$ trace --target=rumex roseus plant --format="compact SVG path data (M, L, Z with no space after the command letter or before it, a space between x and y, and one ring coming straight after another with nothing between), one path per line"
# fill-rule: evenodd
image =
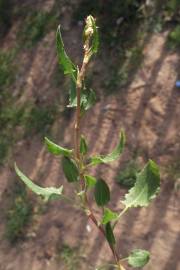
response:
M45 144L49 152L57 156L62 156L62 165L63 171L68 183L75 184L74 188L76 193L76 199L66 196L62 185L58 188L54 187L41 187L37 185L21 172L15 163L15 169L17 174L24 183L35 193L43 197L45 201L56 199L63 199L71 203L76 206L78 200L78 207L82 209L87 216L95 225L107 242L113 255L114 261L112 265L114 269L125 270L127 263L133 267L143 267L149 260L150 256L148 251L138 249L134 250L125 258L120 258L116 246L116 241L114 229L118 222L129 209L135 207L146 207L157 194L160 186L160 177L158 167L154 161L149 160L142 170L137 175L135 185L129 190L122 202L124 209L119 213L107 207L111 197L110 190L106 181L101 178L96 178L89 173L90 168L99 164L106 164L114 161L119 158L123 151L125 143L125 134L123 130L120 133L117 145L110 154L104 155L88 156L88 145L85 138L81 133L81 120L86 111L94 105L96 98L95 92L91 89L86 89L85 77L89 61L93 55L97 53L99 44L98 31L95 20L92 16L88 16L86 22L83 34L83 41L84 55L81 67L77 67L69 58L65 51L60 29L59 25L56 37L56 41L59 63L65 75L69 76L71 81L69 104L68 107L75 107L74 144L73 149L67 149L56 144L47 138L45 138ZM102 218L98 220L90 203L89 195L92 191L95 204L102 210ZM103 269L101 266L95 269Z

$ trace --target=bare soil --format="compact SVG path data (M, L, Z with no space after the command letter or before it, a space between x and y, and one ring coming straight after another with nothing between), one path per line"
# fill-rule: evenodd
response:
M167 32L151 35L144 45L144 59L142 65L134 75L130 85L126 89L121 89L112 96L102 96L93 109L88 112L83 121L83 132L87 137L88 143L92 153L107 153L113 148L117 141L119 130L124 127L127 137L127 143L125 152L120 161L108 166L99 166L93 173L106 179L111 188L113 201L112 205L116 210L120 210L122 206L120 202L126 190L120 188L114 180L121 167L128 159L132 157L132 153L138 152L138 157L143 164L149 158L154 159L160 166L162 173L161 189L160 194L154 202L147 209L132 209L123 217L116 230L118 237L118 250L120 255L127 256L128 252L134 248L144 248L151 252L151 262L143 269L150 270L180 270L179 252L180 248L179 221L179 192L175 187L174 180L170 178L165 169L179 158L180 152L180 127L179 123L180 111L180 95L179 90L175 88L175 82L177 78L179 69L179 57L177 53L168 51L165 47ZM63 244L81 247L82 254L86 256L78 269L93 269L105 260L111 259L111 255L106 244L100 234L81 212L61 201L49 203L44 213L40 215L35 215L28 229L26 239L12 245L4 238L5 222L4 217L0 213L0 270L48 270L67 269L62 260L58 260L57 249ZM29 100L38 98L53 101L57 91L52 90L49 82L57 62L54 47L54 33L49 33L39 45L32 57L23 53L20 60L27 68L22 75L24 79L20 81L25 91L21 98ZM59 160L48 154L42 142L42 138L38 136L31 140L19 142L13 151L13 158L25 173L31 178L46 186L63 184L65 192L72 193L63 176ZM62 117L54 123L53 131L58 144L70 146L73 132L73 116L69 121ZM6 209L7 192L8 187L15 178L14 170L11 163L1 168L0 181L0 193L1 209ZM69 48L69 53L78 59L77 47L80 29L75 25L65 33L65 40ZM12 39L13 29L7 37L7 41ZM19 90L19 80L15 89ZM75 40L72 45L71 40Z

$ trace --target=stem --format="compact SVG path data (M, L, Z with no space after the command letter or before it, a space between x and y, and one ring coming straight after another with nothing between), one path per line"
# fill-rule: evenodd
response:
M124 208L122 212L118 215L117 219L114 223L113 228L114 229L122 215L128 210L128 207L127 207L125 208Z
M81 119L80 110L80 101L81 87L77 86L76 90L77 98L77 105L76 112L75 129L75 156L78 161L80 158L79 146L80 134L80 117Z
M87 193L85 193L85 199L86 205L88 209L88 213L87 214L89 218L95 225L99 231L100 231L107 242L110 248L113 255L115 261L119 269L120 270L121 270L119 262L119 258L117 253L115 249L115 246L109 243L107 240L104 228L103 227L100 223L99 225L98 222L89 203L87 196Z
M88 57L89 49L89 39L87 39L86 43L84 46L84 56L82 66L80 71L78 72L77 77L76 91L77 99L76 115L75 122L75 135L74 142L75 152L75 156L78 161L80 160L80 132L81 110L81 92L84 79L87 65L89 61L89 55Z
M81 187L83 191L85 187L84 182L84 174L81 170L81 164L80 143L80 133L81 125L80 127L81 121L81 92L85 75L87 65L89 61L90 57L90 40L91 36L89 36L86 40L85 44L84 45L84 56L82 66L80 70L77 75L76 91L77 99L76 115L75 120L75 125L74 127L75 131L74 135L74 139L75 157L78 163L80 174ZM107 242L110 248L116 263L119 270L121 270L121 267L119 262L119 258L114 245L111 244L107 241L105 231L102 225L100 224L99 226L98 222L88 201L87 194L85 190L85 194L84 203L87 208L88 212L87 214L88 216L103 235Z

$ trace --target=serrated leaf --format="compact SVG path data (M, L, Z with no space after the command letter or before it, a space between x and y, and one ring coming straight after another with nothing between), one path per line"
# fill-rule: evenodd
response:
M56 44L58 56L58 60L60 65L62 68L64 72L64 74L70 74L74 79L75 81L75 76L76 68L75 66L70 59L66 53L64 47L64 45L61 34L60 26L59 25L57 30L56 37Z
M116 220L117 219L119 215L116 213L112 211L108 208L105 208L104 211L102 220L102 224L106 224L111 221L114 220Z
M62 165L63 171L68 182L75 182L79 180L79 174L78 169L74 161L72 160L68 157L63 157L62 161Z
M90 188L94 187L97 181L95 177L88 175L84 175L84 177L87 187Z
M102 163L108 163L113 161L119 158L120 155L123 151L125 143L125 135L124 131L121 131L120 134L119 138L119 142L115 149L109 154L105 156L95 156L91 158L90 166L91 165L96 165Z
M34 183L25 175L20 171L16 164L15 165L15 169L16 173L19 177L25 184L28 188L38 195L44 197L45 201L47 201L51 198L60 198L63 190L63 186L59 187L60 188L51 187L47 187L45 188L41 187Z
M45 143L49 152L55 155L61 155L66 156L68 157L72 155L73 151L74 150L70 150L62 147L56 144L51 141L46 137L45 138Z
M84 136L81 136L80 143L80 153L82 154L86 154L88 150L87 144L85 139Z
M105 226L105 230L106 238L109 243L109 244L114 245L116 241L115 240L114 234L112 229L111 224L109 221Z
M139 207L148 206L148 205L154 197L155 198L160 186L160 178L159 169L155 162L151 160L149 160L149 161L140 173L137 174L137 178L134 187L130 189L128 194L125 195L125 200L121 203L125 204L126 208L135 207Z
M137 250L133 250L129 256L128 259L129 266L130 265L134 267L142 267L146 265L149 261L150 257L150 253L148 251L139 249L135 249Z
M108 186L104 180L102 179L98 179L95 185L95 190L94 192L95 200L98 206L103 206L109 202L110 198L110 191Z

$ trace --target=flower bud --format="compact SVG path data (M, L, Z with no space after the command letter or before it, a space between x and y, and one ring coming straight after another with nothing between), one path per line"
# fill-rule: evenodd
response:
M94 30L93 29L93 22L95 22L94 18L90 15L86 18L86 24L84 34L85 38L86 38L93 35Z

